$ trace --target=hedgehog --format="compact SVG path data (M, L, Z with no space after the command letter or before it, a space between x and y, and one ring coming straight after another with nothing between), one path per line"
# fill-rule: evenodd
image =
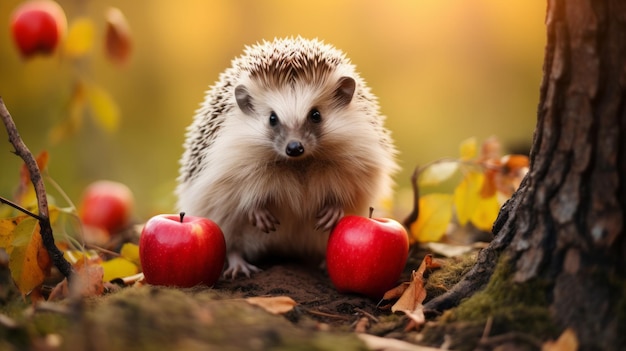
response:
M261 271L256 265L265 258L288 257L308 262L323 262L330 229L346 214L366 215L369 209L392 197L393 175L398 169L396 151L389 130L384 127L385 116L380 113L377 99L357 72L355 67L342 51L320 40L289 37L262 42L246 48L219 77L218 81L208 90L187 131L176 192L179 210L215 221L223 231L227 247L227 265L223 275L233 277Z

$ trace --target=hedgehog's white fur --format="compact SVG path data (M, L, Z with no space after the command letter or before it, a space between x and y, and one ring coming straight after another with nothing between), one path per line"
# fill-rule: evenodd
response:
M265 42L246 48L244 55L233 60L232 65L206 94L205 100L188 129L177 191L179 210L191 215L209 217L223 229L227 244L229 267L225 273L234 276L241 272L247 275L258 268L248 264L270 254L287 255L311 259L321 258L324 254L329 230L344 213L365 215L370 207L391 196L392 176L397 169L395 150L388 132L383 126L384 116L380 115L377 101L343 53L320 41L296 37ZM287 141L300 141L305 150L299 157L288 157L285 152ZM315 107L321 114L321 121L314 122L308 115ZM269 117L273 111L278 118L278 125L270 126Z

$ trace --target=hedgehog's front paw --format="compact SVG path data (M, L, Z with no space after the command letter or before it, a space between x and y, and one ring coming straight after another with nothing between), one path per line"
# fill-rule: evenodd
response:
M263 232L268 233L271 231L276 231L276 226L280 224L277 218L265 208L258 208L249 213L249 220L252 225L256 227Z
M239 252L229 252L227 258L228 264L228 268L224 271L223 276L225 277L229 277L232 279L236 278L240 273L250 278L250 274L253 273L260 272L261 269L249 263L243 258Z
M317 216L318 220L315 227L316 230L320 230L327 231L333 228L338 221L343 217L344 211L342 207L338 205L328 205L319 212Z

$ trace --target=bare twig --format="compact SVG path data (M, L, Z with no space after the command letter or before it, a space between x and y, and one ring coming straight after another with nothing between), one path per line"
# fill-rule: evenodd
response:
M14 208L15 209L21 212L38 220L42 220L42 217L26 209L11 201L0 196L0 203L2 203Z
M413 201L413 209L412 211L403 222L403 224L407 230L410 228L411 224L417 220L419 215L419 188L417 182L420 168L416 166L416 167L411 177L411 182L414 196Z
M9 140L15 149L14 153L24 161L29 172L31 181L34 187L37 199L39 213L37 217L40 225L40 232L43 244L47 250L54 264L65 277L69 279L72 272L71 264L63 257L63 253L57 248L54 242L53 234L49 218L49 210L45 188L40 170L34 157L19 135L15 124L1 97L0 98L0 116L9 136Z

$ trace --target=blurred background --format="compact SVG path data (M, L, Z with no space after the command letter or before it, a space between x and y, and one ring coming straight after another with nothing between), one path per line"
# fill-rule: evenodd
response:
M20 58L9 32L9 16L20 0L1 0L0 6L0 76L0 92L26 143L35 154L46 149L50 154L49 173L76 203L87 184L97 179L110 179L126 183L136 195L136 218L143 220L156 213L174 211L175 199L173 195L185 130L208 88L244 47L266 39L288 36L316 37L332 44L346 53L378 98L399 150L403 171L397 175L398 189L396 199L399 209L407 206L410 175L415 166L441 158L458 156L458 143L469 137L476 137L480 142L493 134L501 139L504 152L527 152L535 126L545 40L545 2L522 0L400 0L392 1L356 0L334 1L247 0L227 1L188 0L183 1L59 0L70 23L80 16L88 16L96 25L95 45L88 58L77 63L60 54L24 60ZM121 119L116 132L106 132L87 117L76 134L56 142L51 141L49 132L67 118L67 108L77 77L97 84L108 92L120 111ZM133 49L130 61L122 67L111 64L103 55L104 13L111 6L119 8L125 15L131 29ZM0 194L10 198L18 182L20 159L12 154L5 129L0 127Z

